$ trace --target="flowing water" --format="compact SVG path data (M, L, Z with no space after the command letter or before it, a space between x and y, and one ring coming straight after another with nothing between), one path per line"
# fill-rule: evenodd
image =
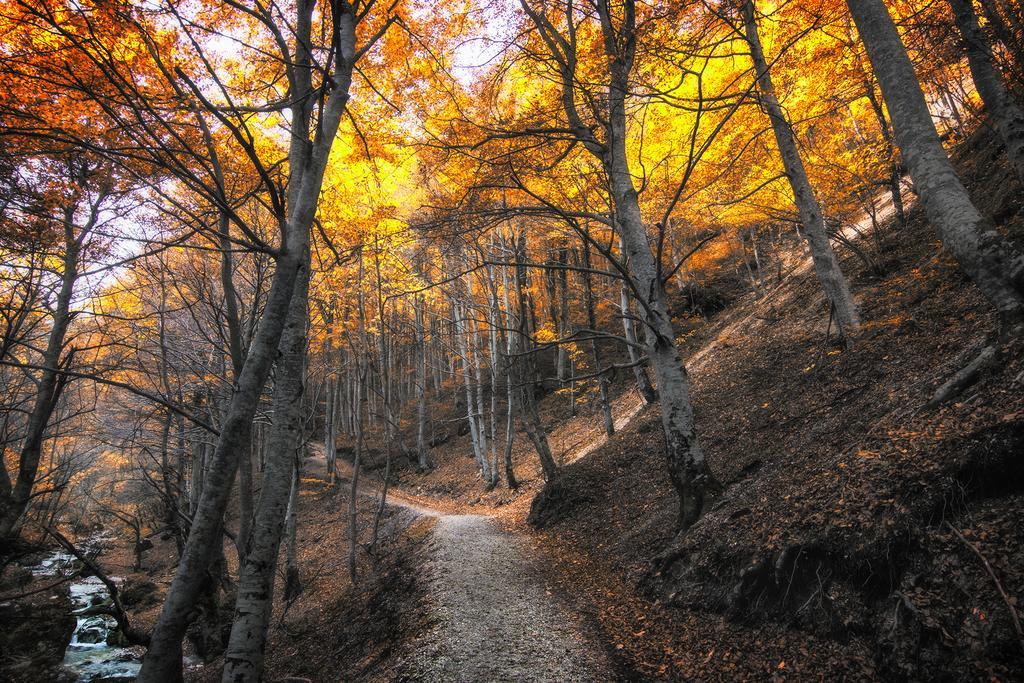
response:
M116 641L117 629L115 620L111 616L80 614L89 608L110 603L110 595L105 585L96 577L78 578L70 584L70 597L77 623L64 657L63 666L69 672L77 676L78 681L111 683L135 680L141 664L139 656L131 649L107 643ZM31 569L36 576L57 576L66 575L78 569L78 562L71 554L57 550ZM84 552L93 552L107 539L101 536L94 536L81 545Z

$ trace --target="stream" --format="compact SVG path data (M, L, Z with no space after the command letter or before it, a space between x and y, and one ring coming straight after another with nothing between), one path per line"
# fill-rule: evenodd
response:
M80 615L88 608L109 602L111 596L103 583L97 577L77 578L70 584L69 593L77 623L65 652L63 666L67 671L77 677L76 681L91 682L116 683L135 680L141 665L140 656L132 649L108 643L116 642L117 628L115 620L108 615ZM79 568L79 562L71 555L63 551L57 551L47 556L37 565L29 568L37 576L67 576ZM102 546L103 542L110 539L96 534L81 545L82 551L91 552Z

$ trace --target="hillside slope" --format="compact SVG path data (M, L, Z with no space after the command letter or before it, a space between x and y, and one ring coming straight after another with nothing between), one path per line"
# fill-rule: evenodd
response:
M1020 347L1002 347L1000 362L953 402L932 409L925 405L935 389L990 342L996 323L988 307L941 250L918 208L905 226L886 226L882 275L872 274L851 258L844 260L866 323L851 352L825 343L824 303L811 274L798 274L768 300L747 296L698 339L716 338L690 366L700 433L714 472L727 486L724 495L691 531L676 539L673 533L674 500L664 469L658 416L650 407L607 444L568 468L536 501L531 518L586 591L592 609L631 667L645 678L725 678L784 674L929 679L1011 678L1024 669L1024 647L1014 626L1015 597L1024 594L1024 508L1024 394ZM993 159L998 150L974 140L978 153L960 162L979 202L1017 239L1023 234L1018 186Z

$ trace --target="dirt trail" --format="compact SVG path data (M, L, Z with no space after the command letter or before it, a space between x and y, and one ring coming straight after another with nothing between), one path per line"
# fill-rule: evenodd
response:
M434 624L415 644L407 675L411 680L475 682L482 681L593 681L613 679L606 657L585 634L585 630L561 598L547 584L543 572L520 537L504 530L489 517L477 515L447 515L439 517L431 544L431 560L426 568Z
M495 520L485 515L453 513L439 508L446 502L419 497L395 487L389 487L387 504L424 516L436 518L424 570L432 626L413 643L403 660L401 680L460 682L577 682L614 680L609 661L565 600L549 584L543 568L523 537L506 530ZM360 488L360 494L377 498L380 494L379 482L368 477ZM339 475L343 481L351 477L351 465L338 461Z

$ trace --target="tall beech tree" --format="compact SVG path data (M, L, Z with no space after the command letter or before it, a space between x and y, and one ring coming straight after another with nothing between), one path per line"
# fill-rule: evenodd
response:
M787 117L779 101L758 29L758 19L754 0L744 0L741 10L744 36L749 46L755 73L760 104L769 118L798 211L818 278L829 302L841 334L848 338L859 327L859 315L848 283L833 252L825 226L824 215L809 179L798 146L791 121Z
M991 48L979 24L978 17L974 10L973 0L949 0L968 60L971 74L976 88L994 125L1006 147L1007 156L1018 178L1024 181L1024 111L1004 83L994 61Z
M629 161L627 144L632 77L637 55L637 4L630 0L614 6L600 1L592 6L578 6L574 3L536 4L523 0L521 4L531 23L560 88L565 128L557 133L573 140L598 160L606 175L615 219L629 265L628 274L646 326L646 350L656 379L665 438L668 473L680 500L677 528L686 529L698 520L710 495L720 487L709 468L697 437L687 374L680 355L664 285L664 274L649 239ZM581 91L590 80L579 72L581 30L597 30L604 63L599 70L603 101L591 121L585 120L579 102L596 103L589 92Z
M271 205L280 236L273 279L260 322L249 349L223 423L185 549L152 636L138 680L164 681L181 679L181 642L194 604L221 535L220 528L239 459L247 450L257 402L274 363L284 330L291 323L286 352L297 352L304 343L306 321L291 314L297 306L305 316L305 302L293 302L294 291L304 292L309 265L308 242L331 149L348 101L355 63L392 20L382 22L368 44L357 44L356 31L370 9L362 3L336 3L329 8L306 0L291 8L231 5L237 17L263 30L275 52L273 67L283 73L287 87L281 102L271 101L264 107L290 114L286 194L273 189ZM256 613L236 614L237 621L254 620L251 630L233 629L225 671L226 680L259 679L270 591L265 584L273 579L289 488L295 423L286 415L275 424L274 453L268 456L272 463L286 462L284 467L274 466L273 486L259 505L254 529L260 536L251 561L247 551L239 590L239 609L253 609ZM244 139L245 133L197 88L193 88L196 100ZM280 391L301 393L302 379L298 376L296 386L287 381Z
M876 75L889 112L897 143L931 223L963 269L998 312L1004 333L1017 335L1024 331L1024 257L996 229L992 222L976 208L943 147L909 57L883 0L846 0Z

